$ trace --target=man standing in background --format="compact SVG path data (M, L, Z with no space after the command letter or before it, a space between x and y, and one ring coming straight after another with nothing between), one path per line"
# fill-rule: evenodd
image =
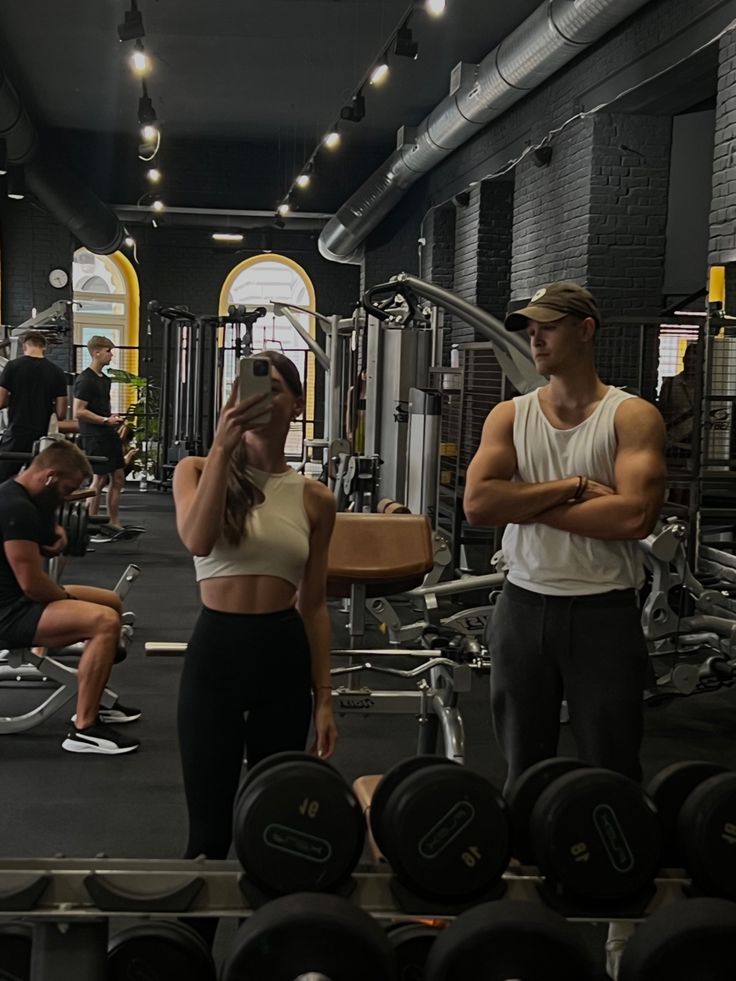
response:
M65 420L67 409L67 385L65 373L45 357L46 339L40 331L28 331L22 338L22 355L8 362L0 375L0 409L7 408L9 423L0 440L0 451L30 453L36 441L47 434L51 415L54 412L59 420ZM0 460L0 482L19 473L25 461Z

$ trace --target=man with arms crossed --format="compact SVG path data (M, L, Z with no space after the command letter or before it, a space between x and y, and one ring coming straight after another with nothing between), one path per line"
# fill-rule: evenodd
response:
M95 493L89 504L90 514L96 515L99 509L103 485L109 475L107 499L108 527L117 532L123 531L119 515L119 501L125 477L122 443L117 431L123 421L121 417L111 414L111 379L103 373L103 368L112 363L114 344L108 337L96 335L88 341L87 346L92 363L78 375L74 388L74 417L78 420L82 447L87 455L106 457L106 462L93 464L94 478L91 486Z
M45 357L46 339L40 331L30 331L23 335L21 356L8 362L0 375L0 409L8 408L8 426L0 440L0 451L30 453L35 442L48 433L50 417L54 411L59 421L66 419L67 405L67 386L64 371ZM14 475L24 466L24 461L0 460L0 482Z
M468 469L464 505L470 525L504 525L503 550L509 573L490 625L488 638L492 661L492 706L496 735L508 764L507 790L528 766L557 754L560 705L564 692L580 759L641 780L640 755L647 656L636 596L645 578L637 540L650 535L658 518L665 490L664 427L659 411L647 402L601 382L594 367L593 344L602 319L592 294L576 284L560 282L538 289L528 306L505 317L507 330L527 330L536 368L550 380L541 389L495 406L485 421L480 447Z
M88 641L78 664L78 692L76 714L62 746L65 750L78 753L113 754L129 753L138 748L138 742L122 736L109 725L109 721L130 722L140 717L139 710L126 708L118 702L110 709L100 709L100 699L114 662L120 635L121 600L114 591L85 586L60 587L44 571L43 556L52 557L61 553L66 543L65 532L54 520L55 509L91 475L85 455L72 443L61 440L39 453L23 473L0 485L0 647L8 649L33 646L61 648L81 640Z

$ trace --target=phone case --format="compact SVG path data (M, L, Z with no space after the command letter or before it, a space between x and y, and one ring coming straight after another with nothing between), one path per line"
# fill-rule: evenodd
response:
M268 398L264 405L264 412L253 421L257 423L267 423L271 417L271 384L270 363L268 359L255 356L241 359L240 364L240 377L239 390L240 402L255 395L267 394ZM268 367L268 373L264 375L254 375L255 362L265 363Z

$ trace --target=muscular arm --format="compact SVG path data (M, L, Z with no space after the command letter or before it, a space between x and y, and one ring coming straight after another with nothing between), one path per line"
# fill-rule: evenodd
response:
M228 459L226 453L219 447L213 446L202 467L198 458L190 457L181 460L174 469L173 489L176 512L177 529L182 543L193 556L206 556L211 552L222 529L226 496Z
M560 530L601 540L636 540L646 538L654 528L664 499L666 472L664 455L665 433L663 422L658 409L641 399L630 399L620 405L615 418L617 448L615 460L615 490L613 494L574 504L555 507L537 516L534 520Z
M54 410L58 421L66 420L67 413L68 401L66 396L56 397L54 404Z
M574 495L578 485L577 476L540 483L528 483L511 480L518 466L513 442L514 402L504 402L494 408L485 421L479 448L467 469L464 505L466 519L470 525L493 526L529 521L539 514L566 502Z
M24 540L12 540L3 542L4 553L20 587L28 598L36 602L52 602L67 598L66 593L43 571L40 551L36 542Z
M102 425L107 422L107 418L93 412L87 408L88 403L81 399L75 397L73 403L73 410L74 418L81 421Z

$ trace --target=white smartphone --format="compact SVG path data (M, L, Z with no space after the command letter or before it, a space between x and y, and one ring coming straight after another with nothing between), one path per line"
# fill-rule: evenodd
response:
M264 412L253 421L259 424L264 424L270 421L272 397L271 362L267 357L252 356L241 359L240 364L239 393L240 401L253 396L266 394L267 398L262 401Z

